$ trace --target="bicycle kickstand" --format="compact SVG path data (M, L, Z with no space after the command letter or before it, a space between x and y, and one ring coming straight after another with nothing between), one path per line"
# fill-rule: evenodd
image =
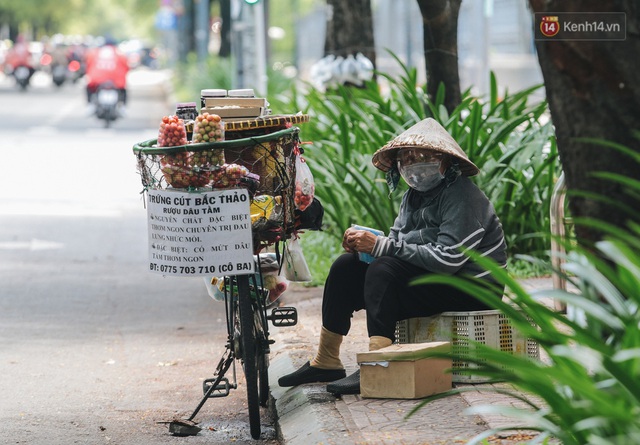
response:
M211 383L198 405L188 419L175 419L169 422L169 432L174 435L179 436L186 436L197 435L201 430L193 420L204 405L209 397L220 397L211 395L216 389L220 390L219 386L221 381L225 379L224 389L225 393L220 396L226 396L229 392L229 383L224 376L227 371L233 362L234 358L231 352L225 359L226 352L221 359L216 369L217 377L215 379L207 379L203 385L207 385L207 381Z

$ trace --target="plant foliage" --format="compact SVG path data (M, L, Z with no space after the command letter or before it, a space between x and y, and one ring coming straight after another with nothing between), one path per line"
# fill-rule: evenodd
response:
M463 95L462 103L450 115L444 108L444 88L433 101L429 100L424 87L419 85L416 70L408 68L397 59L403 70L402 76L392 77L378 72L378 78L385 81L385 88L372 80L362 88L339 87L325 92L311 88L304 94L297 87L287 96L278 96L275 102L283 109L298 110L311 115L311 121L303 126L302 136L314 143L305 153L316 182L316 194L324 205L327 233L339 241L345 229L354 223L388 230L396 217L404 186L390 195L383 173L372 166L371 157L373 153L413 124L427 117L434 117L450 132L470 158L482 171L473 179L491 200L503 225L510 254L533 253L540 255L549 248L545 239L535 235L549 231L549 205L554 183L559 173L558 155L551 125L546 117L547 105L545 101L532 103L532 95L541 87L534 87L512 94L506 93L499 99L497 80L492 74L491 90L488 98L475 97L467 90Z
M418 279L420 283L446 283L467 291L505 313L522 334L536 341L549 358L544 362L479 345L471 351L471 357L458 357L473 364L476 368L462 369L462 373L471 373L510 383L515 387L542 400L540 404L530 402L529 409L520 410L504 407L476 407L471 412L497 411L516 420L517 424L502 429L534 429L543 433L536 439L555 438L565 445L584 444L611 445L640 443L640 294L640 229L635 212L630 212L628 227L616 227L601 221L574 219L576 223L604 232L607 236L591 250L578 246L569 246L568 240L560 240L570 252L562 269L553 271L569 281L575 291L543 290L529 293L511 276L497 265L473 252L471 256L486 267L508 290L503 302L496 302L486 287L459 277L432 276ZM631 195L640 196L640 182L616 177L612 181L623 183ZM544 303L550 299L562 301L569 307L568 315L556 312ZM476 443L496 432L492 430L476 438L472 443ZM437 397L458 393L464 389L458 389ZM630 155L637 160L638 154L629 150ZM517 392L506 392L517 398Z

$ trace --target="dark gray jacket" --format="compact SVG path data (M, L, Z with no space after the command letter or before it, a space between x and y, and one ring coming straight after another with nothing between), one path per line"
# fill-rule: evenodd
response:
M484 193L467 176L459 176L451 181L444 181L434 189L423 193L409 189L403 197L398 216L390 230L389 237L379 236L372 252L373 257L393 256L435 273L450 274L463 274L478 277L486 276L488 272L472 261L458 249L463 246L471 249L491 258L506 268L506 246L501 224L495 213L493 206Z

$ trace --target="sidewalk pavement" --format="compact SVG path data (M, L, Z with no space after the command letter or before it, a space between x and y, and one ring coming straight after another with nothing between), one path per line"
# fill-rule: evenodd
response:
M391 445L402 444L464 444L479 434L496 427L512 425L512 421L496 414L468 415L462 412L471 406L500 405L523 407L523 403L498 394L482 391L489 384L453 384L457 386L471 386L478 390L430 402L409 418L404 418L421 400L381 399L366 399L356 395L346 395L337 398L326 391L326 383L307 384L291 388L281 388L277 382L281 376L292 372L314 356L321 326L322 287L309 288L293 285L286 294L285 305L296 306L300 319L295 327L271 327L271 336L276 342L271 348L269 374L272 400L277 420L277 429L285 445L369 444ZM357 369L356 353L369 350L364 310L354 314L351 331L342 343L341 356L348 375ZM534 437L513 431L490 438L489 443L504 445L521 443ZM526 289L552 289L551 278L545 279L522 280ZM493 385L504 387L506 383Z

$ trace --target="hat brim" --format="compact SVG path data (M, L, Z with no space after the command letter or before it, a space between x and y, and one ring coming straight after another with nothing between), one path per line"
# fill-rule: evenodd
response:
M390 170L396 161L398 150L404 148L415 148L431 150L435 152L451 155L458 161L461 173L467 176L472 176L479 173L479 168L472 162L468 158L456 141L449 134L438 122L431 118L419 122L398 136L374 153L372 159L373 165L384 172Z

